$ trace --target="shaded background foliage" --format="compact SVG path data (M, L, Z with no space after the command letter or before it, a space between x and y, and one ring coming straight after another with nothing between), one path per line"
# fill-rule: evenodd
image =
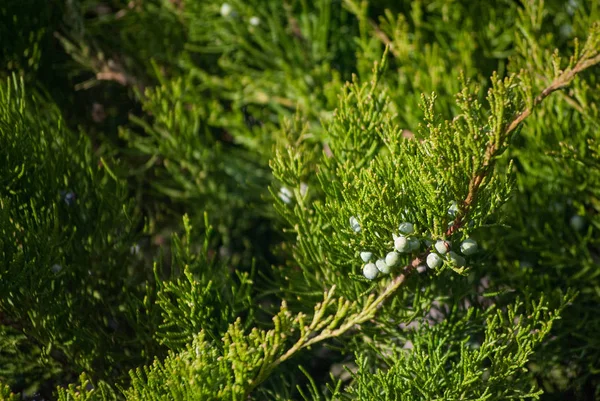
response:
M391 44L386 69L379 72L375 117L417 139L427 139L421 95L435 94L436 121L451 120L462 112L455 97L465 86L481 101L492 84L491 73L529 72L536 89L548 84L546 72L553 49L567 58L573 51L573 38L583 38L600 13L595 1L457 1L229 1L234 13L222 16L222 2L193 0L105 1L96 0L6 1L0 5L0 75L3 79L0 124L1 221L0 380L25 397L56 398L56 386L66 387L85 371L107 400L116 394L114 383L128 389L134 368L167 358L170 352L193 355L193 344L216 344L238 316L246 327L268 328L284 297L291 311L311 314L326 285L336 283L345 295L357 297L374 287L350 279L341 266L353 269L352 248L325 256L329 265L313 266L323 255L304 254L288 212L306 195L307 203L335 205L335 211L350 209L317 176L329 166L326 156L355 121L335 119L347 100L348 115L359 106L345 98L347 80L368 83L387 46ZM545 293L552 308L566 308L545 341L538 341L519 380L525 387L536 382L546 399L591 399L599 394L599 308L598 237L598 68L586 71L569 88L548 99L524 125L498 163L497 171L514 171L513 194L503 208L471 232L486 252L467 276L430 274L412 277L405 290L382 308L381 316L355 334L312 349L285 364L256 390L267 399L320 399L330 372L345 384L355 383L346 396L364 400L378 388L402 386L386 379L410 366L412 355L389 359L402 346L422 340L421 350L465 324L475 325L471 339L481 338L488 314L476 313L465 323L468 307L484 310L492 302L500 309L514 303L517 295L532 303ZM285 146L300 147L307 160L304 187L276 180L269 164ZM417 335L404 326L436 315L448 325ZM346 245L339 236L315 245L336 251ZM454 332L449 366L456 366L457 344L465 339ZM561 307L559 290L577 290L577 296ZM365 148L348 149L350 164ZM354 378L339 367L342 363L359 372ZM153 370L139 381L155 377L160 388L160 376ZM383 168L379 178L384 182L394 174ZM363 146L368 148L376 136L365 136ZM297 374L298 363L306 368L306 378ZM385 149L385 138L378 138L378 149Z

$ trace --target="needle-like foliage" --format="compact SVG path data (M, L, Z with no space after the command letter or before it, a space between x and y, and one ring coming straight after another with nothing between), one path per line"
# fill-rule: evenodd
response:
M0 5L0 367L0 399L77 401L298 400L586 400L600 397L600 272L600 161L599 115L600 7L592 0L501 0L493 2L460 0L227 0L50 0L39 6L10 0Z

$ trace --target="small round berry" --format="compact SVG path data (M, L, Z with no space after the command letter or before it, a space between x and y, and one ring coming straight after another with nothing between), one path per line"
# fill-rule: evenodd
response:
M471 255L477 252L478 248L478 245L476 241L472 239L465 239L467 240L463 241L460 247L461 252L465 255Z
M222 17L228 17L232 14L233 10L233 8L230 4L226 3L223 3L220 8L220 13Z
M438 253L443 255L447 253L450 249L451 244L449 242L441 240L438 240L435 244L434 246L436 250Z
M432 269L435 269L442 265L442 259L435 253L430 253L427 257L426 262L428 267Z
M369 262L373 255L371 252L368 252L364 251L360 253L360 255L361 259L365 262Z
M361 231L361 227L356 217L352 216L349 220L350 225L353 231L357 232L357 233Z
M409 249L412 253L420 248L420 243L419 239L415 238L410 238L409 241Z
M399 229L400 233L407 235L414 233L414 227L412 223L406 222L404 222L399 225Z
M465 258L459 255L452 251L451 250L448 254L448 258L452 264L453 264L458 267L460 267L464 266L466 262Z
M425 265L418 265L416 269L418 273L423 273L427 270L427 266Z
M452 218L455 218L458 213L458 206L456 201L453 201L447 212L448 216Z
M395 249L399 252L408 252L410 251L410 247L409 242L407 238L403 236L400 236L395 239L394 244Z
M60 191L60 194L64 201L68 206L72 206L75 203L76 199L76 195L74 192L70 191Z
M385 262L388 266L392 267L396 265L398 263L399 259L399 255L397 252L393 252L393 251L387 254L385 258Z
M575 216L572 216L569 222L571 227L576 231L580 231L584 228L585 224L585 221L583 216L577 215L573 215Z
M367 279L371 280L375 279L379 275L379 271L374 263L368 263L363 266L363 274Z
M278 194L279 198L286 204L290 204L293 198L293 193L286 187L281 187Z
M255 16L254 16L249 19L249 24L252 26L258 26L260 23L261 22L259 17Z
M58 264L54 264L51 268L52 272L56 274L60 272L62 270L62 266Z
M390 270L391 270L390 266L388 266L384 259L379 259L378 261L377 259L376 265L377 269L383 274L389 274Z

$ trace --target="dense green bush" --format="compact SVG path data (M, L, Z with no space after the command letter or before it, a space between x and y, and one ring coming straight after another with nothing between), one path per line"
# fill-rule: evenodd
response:
M283 0L50 0L45 2L4 0L0 10L0 400L411 400L600 399L600 6L594 0L419 0Z

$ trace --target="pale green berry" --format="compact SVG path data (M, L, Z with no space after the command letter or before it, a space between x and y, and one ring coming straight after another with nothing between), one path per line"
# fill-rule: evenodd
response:
M583 217L579 215L575 215L573 216L572 216L569 222L571 227L576 231L580 231L584 228L585 224L585 221Z
M399 225L399 229L400 233L407 235L414 233L414 227L412 223L406 222L404 222Z
M396 252L390 252L386 255L385 259L385 263L389 266L392 267L396 265L398 262L399 258L399 254Z
M293 193L286 187L281 187L278 194L279 197L284 203L289 204L292 202L293 197Z
M415 238L410 238L409 241L409 248L412 253L420 248L420 243L419 239Z
M442 265L442 261L443 262L439 255L435 253L430 253L427 257L426 262L428 267L432 269L435 269Z
M368 252L364 251L360 253L360 255L361 259L365 262L369 262L373 255L371 252Z
M447 212L449 217L454 218L455 218L458 212L458 206L456 201L453 201Z
M254 16L249 19L249 24L253 26L258 26L260 23L260 18L256 16Z
M476 241L472 239L465 239L467 240L463 241L460 247L461 252L465 255L471 255L477 252L478 248L478 245Z
M387 265L384 259L379 259L378 261L377 259L376 265L377 269L383 274L389 274L390 270L390 266Z
M438 240L435 244L434 246L437 252L442 255L446 254L450 249L450 243L446 241L440 240Z
M395 239L394 244L395 249L399 252L409 252L410 248L409 242L407 238L403 236L400 236Z
M233 11L233 10L232 6L227 3L223 3L221 6L220 11L220 15L221 13L222 17L227 17L231 15Z
M353 231L357 232L357 233L361 231L361 227L356 217L352 216L349 220L350 225L353 230Z
M374 263L370 262L372 263L368 263L363 266L363 274L367 279L371 280L375 279L379 275L379 271Z
M451 250L448 254L448 258L451 263L458 267L460 267L464 266L466 262L465 258L459 255L452 251Z

